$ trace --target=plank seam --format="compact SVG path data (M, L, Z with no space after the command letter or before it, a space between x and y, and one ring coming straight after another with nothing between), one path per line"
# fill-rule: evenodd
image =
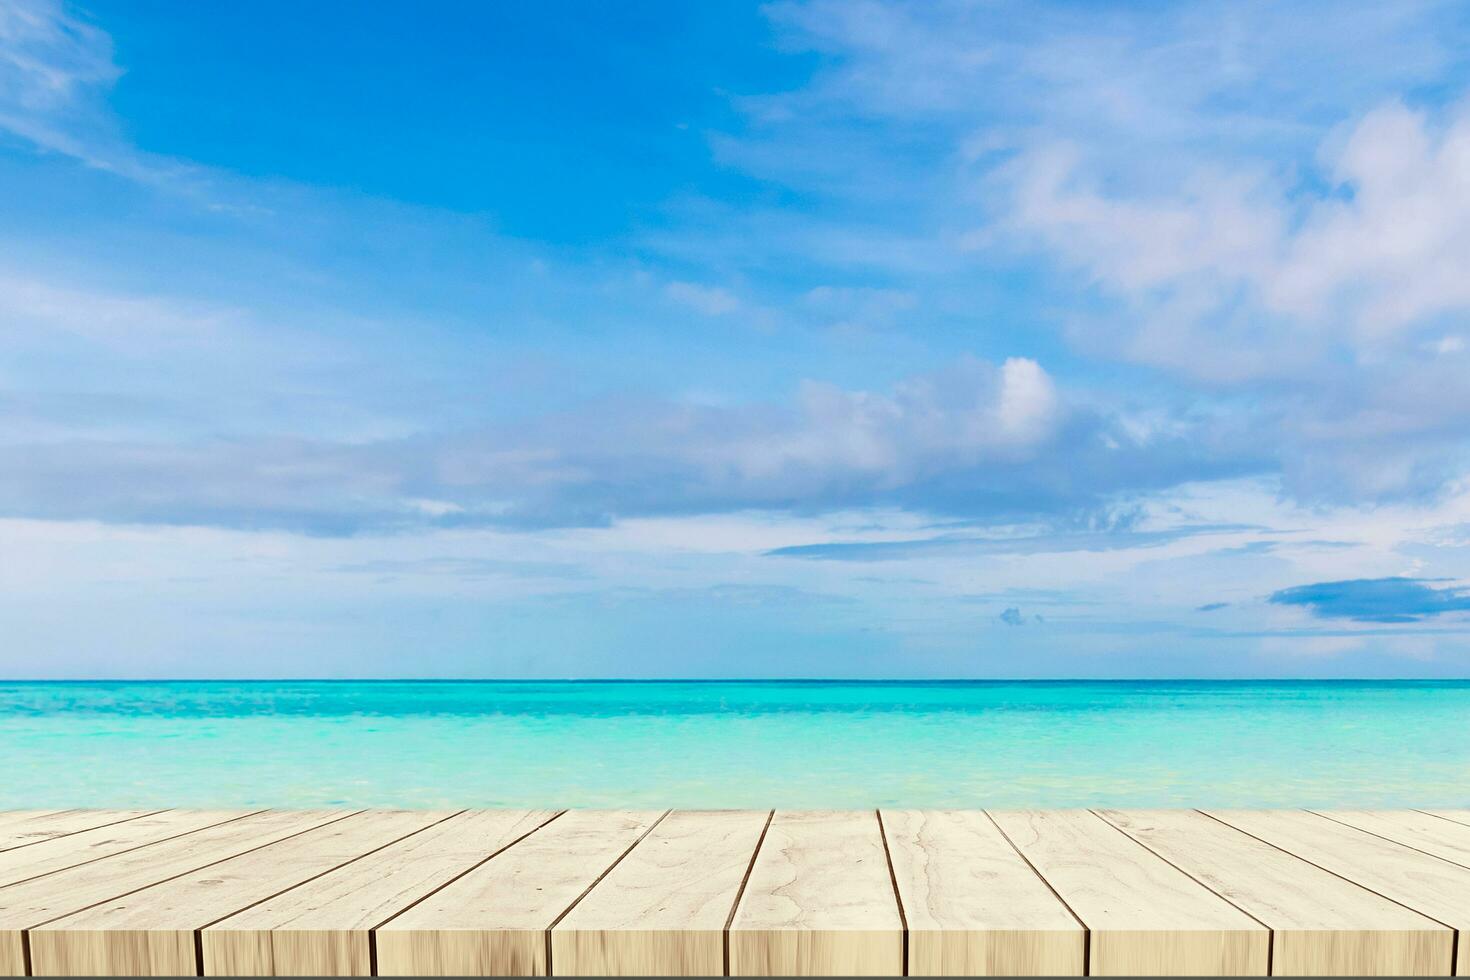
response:
M648 836L673 810L667 809L640 835L601 873L546 927L545 936L546 976L554 976L552 961L552 931L596 886L620 864L622 860Z
M1404 903L1381 893L1367 886L1316 862L1227 822L1223 819L1203 810L1195 811L1229 828L1245 835L1287 855L1319 869L1350 884L1448 929L1453 933L1457 931L1454 927Z
M0 854L55 840L59 840L82 833L117 825L166 812L171 808L164 808L159 810L136 814L132 816L78 829L74 831L6 847L0 847ZM59 815L75 811L61 811Z
M722 932L723 976L730 976L730 930L772 821L776 810L770 809L733 901Z
M1416 812L1422 813L1429 816L1462 826L1470 826L1470 823L1450 817L1444 816L1443 814L1431 811L1414 808Z
M1416 846L1405 841L1387 836L1319 811L1305 810L1307 812L1345 827L1404 847L1454 866L1470 870L1470 864L1466 864L1440 854Z
M357 810L330 820L232 854L137 888L129 890L80 908L74 909L28 927L27 930L39 928L59 920L156 886L213 866L260 849L340 821L365 811Z
M1052 894L1084 931L1083 967L1082 976L1090 976L1091 931L1089 926L1052 885L1003 829L988 810L982 810L1000 835L1023 862Z
M560 810L532 828L473 864L391 915L369 929L371 947L375 950L375 931L417 906L440 891L456 882L565 814L567 810Z
M272 899L325 876L451 819L466 811L461 810L398 837L320 872L215 919L196 928L196 936L201 936L203 931L209 928Z
M886 830L880 809L875 808L874 813L877 821L884 852L901 926L901 952L902 976L907 977L909 973L909 930L888 842L886 838Z
M242 813L226 819L167 837L137 845L107 855L103 855L26 878L4 883L3 888L35 881L47 876L133 852L139 849L174 840L266 812L265 810ZM166 810L158 813L171 812Z
M1091 813L1106 825L1114 829L1125 837L1177 870L1209 892L1236 909L1267 930L1268 940L1266 976L1273 975L1274 963L1274 947L1275 931L1272 927L1232 900L1196 877L1120 827L1110 821L1095 810L1089 809Z

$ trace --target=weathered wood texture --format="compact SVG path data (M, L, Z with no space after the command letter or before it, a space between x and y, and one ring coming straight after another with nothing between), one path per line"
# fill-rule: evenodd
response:
M1025 861L986 813L979 811L946 811L886 810L881 813L897 888L908 927L908 973L913 976L1022 976L1080 975L1084 970L1086 932L1077 919Z
M554 819L515 846L500 853L375 930L378 975L491 976L547 975L548 929L660 820L661 813L637 811L572 811Z
M879 812L637 811L60 811L0 812L0 923L0 975L602 975L1145 975L1470 975L1470 811L883 811Z
M1388 811L1316 811L1323 817L1361 829L1385 838L1465 866L1470 867L1470 826L1446 819L1434 814L1411 810Z
M1447 975L1450 971L1454 940L1454 931L1354 883L1200 813L1186 811L1103 811L1103 817L1273 930L1273 974L1299 976L1376 975Z
M1208 811L1212 817L1457 930L1461 943L1470 924L1470 869L1310 813L1293 811ZM1458 957L1457 973L1464 976L1470 968L1470 956Z
M147 815L153 811L141 810L117 811L89 810L41 811L14 811L0 816L0 852L32 845L55 838L123 822Z
M553 973L571 976L698 976L724 973L724 930L771 814L751 811L677 811L670 814L553 929L551 936Z
M204 975L243 976L371 976L370 931L533 831L556 815L556 811L466 811L445 819L366 856L215 923L200 933Z
M22 847L0 852L0 886L13 884L83 864L142 846L162 841L247 815L244 811L169 810L63 836L53 837Z
M363 856L441 820L449 814L414 811L364 811L252 851L55 920L29 931L32 971L35 976L67 976L190 975L196 973L195 932L223 918Z
M871 812L776 812L771 822L729 930L729 971L731 975L774 976L795 975L828 976L899 975L903 966L903 928L877 815Z
M993 813L997 824L1090 931L1089 973L1097 976L1210 975L1266 975L1271 940L1265 927L1088 811L1027 811Z
M269 811L216 825L183 836L129 850L118 855L0 888L0 975L25 976L24 933L63 916L120 897L343 817L341 811Z

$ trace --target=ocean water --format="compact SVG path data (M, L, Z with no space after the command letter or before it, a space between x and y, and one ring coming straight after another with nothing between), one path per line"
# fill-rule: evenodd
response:
M0 807L299 806L867 807L1276 806L1470 806L1470 682L274 682L0 683Z

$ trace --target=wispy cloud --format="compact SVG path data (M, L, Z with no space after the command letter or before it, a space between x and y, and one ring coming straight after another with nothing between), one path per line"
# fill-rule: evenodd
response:
M376 576L392 579L401 576L438 576L470 580L492 578L577 580L590 577L586 570L574 563L517 560L478 557L437 556L425 558L401 559L378 559L337 566L334 570L342 573Z
M665 293L674 302L708 316L717 316L733 312L740 308L740 302L732 292L723 288L686 282L672 282L665 287Z
M955 534L900 541L832 542L784 547L767 552L770 556L835 561L886 561L948 556L1009 554L1014 555L1052 554L1074 552L1096 552L1157 547L1194 535L1231 533L1252 529L1241 525L1200 525L1157 530L1131 530L1099 532L1038 534L1004 537Z
M57 0L9 0L0 10L0 128L42 151L64 155L88 166L134 180L173 187L178 190L195 189L204 176L204 168L142 151L126 138L106 105L106 98L123 71L114 61L111 35Z

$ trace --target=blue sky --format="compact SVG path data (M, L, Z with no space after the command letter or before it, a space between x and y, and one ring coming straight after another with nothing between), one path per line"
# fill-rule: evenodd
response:
M11 676L892 676L1465 676L1470 657L1470 9L1459 3L496 3L244 5L8 0L0 6L0 460L0 674Z

